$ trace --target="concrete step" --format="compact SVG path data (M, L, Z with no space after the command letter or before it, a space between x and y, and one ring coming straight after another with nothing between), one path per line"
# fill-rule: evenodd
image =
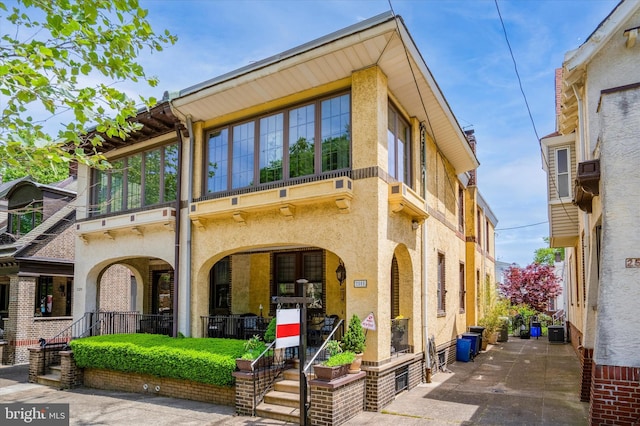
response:
M292 393L298 395L299 395L300 391L300 384L298 380L282 380L274 384L274 388L276 391Z
M52 365L54 366L49 366L49 369L54 372L61 372L61 365Z
M256 407L256 415L260 417L289 422L295 424L299 424L300 420L299 407L296 408L272 404L265 402L263 402Z
M61 376L60 372L53 372L51 373L37 376L37 383L43 385L59 388L61 381Z
M290 392L275 391L271 391L266 394L264 398L264 402L269 404L278 405L294 408L299 407L300 403L299 398L299 394L290 393Z

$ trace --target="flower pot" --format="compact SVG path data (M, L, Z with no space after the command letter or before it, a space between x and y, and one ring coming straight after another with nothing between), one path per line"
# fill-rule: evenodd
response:
M349 374L353 374L357 373L361 371L361 366L363 355L363 353L357 353L356 356L355 360L350 364L348 372Z
M238 358L236 358L236 365L240 371L247 372L252 372L251 365L253 361L253 360Z
M318 364L319 365L314 365L314 374L318 380L329 381L342 377L347 375L349 370L350 364L329 367Z
M498 337L499 333L497 332L493 332L488 334L488 343L493 345L497 344Z

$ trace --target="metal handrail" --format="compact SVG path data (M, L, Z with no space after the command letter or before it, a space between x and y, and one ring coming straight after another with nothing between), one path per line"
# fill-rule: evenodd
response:
M318 356L325 350L328 343L333 337L337 330L341 327L343 321L341 318L338 323L327 337L323 343L311 359L304 367L303 372L306 376L310 367L314 364Z

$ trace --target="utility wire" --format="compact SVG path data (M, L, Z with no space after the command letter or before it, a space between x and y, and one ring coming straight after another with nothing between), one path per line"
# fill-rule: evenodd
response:
M548 221L544 221L542 222L541 222L525 225L513 227L505 228L496 228L495 231L501 231L508 230L519 229L529 227L537 226L539 225L548 223Z
M530 121L540 149L543 160L549 172L551 171L548 161L547 156L544 151L535 123L522 83L519 73L516 60L508 37L506 29L500 10L498 3L498 0L494 0L496 8L500 21L507 46L511 57L521 93L527 110ZM564 203L561 203L562 208L569 221L574 225L578 225L567 210ZM556 192L557 197L560 199L559 192L555 181L555 177L549 177L548 179Z

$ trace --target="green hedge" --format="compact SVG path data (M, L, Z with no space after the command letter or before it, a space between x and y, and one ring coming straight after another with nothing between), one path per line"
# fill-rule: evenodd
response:
M146 334L118 334L84 338L71 341L70 345L73 350L76 363L81 368L97 368L154 375L158 377L167 377L223 386L230 386L235 382L232 374L236 367L235 359L244 353L244 341L231 339L191 338L176 339L166 336Z

